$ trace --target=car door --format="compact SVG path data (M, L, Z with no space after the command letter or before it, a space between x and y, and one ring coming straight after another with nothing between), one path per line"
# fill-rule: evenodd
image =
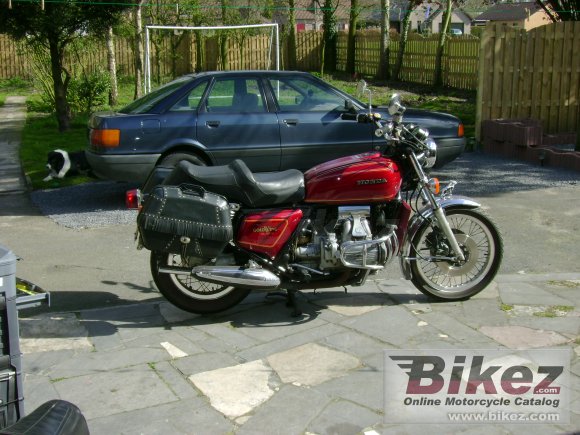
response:
M278 119L275 113L269 112L260 81L256 77L246 76L228 76L214 79L205 99L200 108L197 119L197 137L199 142L208 149L217 164L226 164L237 158L243 160L252 171L275 171L280 169L280 141Z
M372 130L369 125L363 125L341 119L341 114L345 112L345 97L334 90L323 82L297 75L269 76L269 83L276 102L281 141L281 169L295 168L305 170L320 163L336 158L373 150Z

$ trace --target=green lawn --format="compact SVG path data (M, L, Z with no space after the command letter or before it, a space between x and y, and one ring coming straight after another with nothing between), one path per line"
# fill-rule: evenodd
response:
M7 96L13 96L28 95L33 92L32 83L18 78L11 79L0 79L0 106L4 105Z
M86 116L76 116L69 131L59 134L54 115L40 112L42 106L40 98L29 85L17 80L12 81L0 81L0 105L6 95L28 95L28 116L22 137L21 156L24 172L30 177L34 189L58 187L87 182L92 179L85 177L74 177L46 182L42 181L47 174L45 166L47 152L58 148L70 151L82 150L86 147L87 141ZM383 105L388 103L392 93L400 93L404 104L409 106L444 112L460 117L465 124L465 133L468 138L474 136L475 112L475 92L467 92L452 90L442 90L435 92L429 87L411 84L376 82L369 80L369 85L373 92L373 104ZM357 82L346 80L344 75L322 77L336 87L350 94L355 95ZM133 85L130 80L125 79L120 82L118 108L132 101ZM368 95L360 99L368 102Z
M86 117L76 117L68 132L59 133L55 115L33 113L29 113L25 127L22 134L22 142L20 150L21 161L25 173L31 181L34 189L57 187L84 183L91 179L87 177L73 177L61 179L54 179L48 182L42 181L47 175L46 163L47 153L55 148L70 151L81 150L85 148L87 140Z
M446 88L435 90L428 86L416 84L376 81L368 79L368 84L372 92L372 105L386 105L393 93L400 93L403 103L409 107L419 108L448 113L460 118L464 124L466 138L475 137L475 114L476 92L457 90ZM330 77L326 76L322 78L331 83L336 87L356 97L356 82L344 80L341 76ZM368 93L360 99L368 103Z
M84 176L79 176L60 179L54 179L44 183L43 179L47 176L46 161L47 153L55 149L62 149L69 152L84 150L87 144L87 125L88 117L84 115L75 115L69 131L59 133L57 122L54 114L39 112L43 106L41 99L38 95L30 95L27 101L28 111L27 121L22 134L22 141L20 151L20 155L24 171L31 181L33 189L40 189L61 187L85 183L95 179ZM120 87L119 103L118 107L122 107L132 100L132 85L123 82Z

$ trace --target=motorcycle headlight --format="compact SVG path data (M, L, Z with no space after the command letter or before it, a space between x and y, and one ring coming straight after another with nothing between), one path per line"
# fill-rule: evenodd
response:
M437 156L437 145L435 141L431 138L427 138L424 143L427 149L425 153L425 160L423 163L423 167L427 169L431 168L435 165Z

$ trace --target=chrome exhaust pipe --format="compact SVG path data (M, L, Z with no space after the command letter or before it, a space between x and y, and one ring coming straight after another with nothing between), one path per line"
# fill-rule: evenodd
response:
M235 286L236 287L270 291L276 289L280 284L280 279L274 274L266 269L258 268L244 268L237 266L196 266L191 270L191 274L199 280L218 284Z

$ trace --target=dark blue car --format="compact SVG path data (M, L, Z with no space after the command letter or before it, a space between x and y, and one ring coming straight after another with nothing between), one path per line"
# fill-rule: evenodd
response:
M143 182L156 165L172 166L183 159L202 165L217 165L226 164L237 158L244 160L251 170L257 172L277 171L292 168L306 170L317 164L339 157L368 151L384 146L384 140L374 136L373 127L341 119L341 114L349 110L368 111L366 105L308 73L268 71L232 71L228 72L208 72L183 76L133 102L118 112L102 112L93 114L89 120L90 144L86 154L93 171L99 178L122 181ZM452 115L408 108L404 121L427 127L438 145L437 166L442 166L462 153L465 143L461 121ZM386 110L374 109L388 118Z

